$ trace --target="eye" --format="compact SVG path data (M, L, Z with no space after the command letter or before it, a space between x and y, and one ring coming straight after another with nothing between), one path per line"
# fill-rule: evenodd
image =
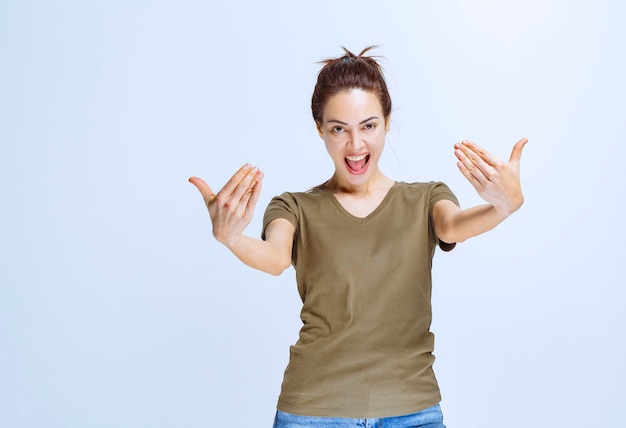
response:
M365 130L373 130L375 129L377 125L374 123L366 123L364 127Z
M335 126L332 128L332 132L338 134L344 132L344 128L341 126Z

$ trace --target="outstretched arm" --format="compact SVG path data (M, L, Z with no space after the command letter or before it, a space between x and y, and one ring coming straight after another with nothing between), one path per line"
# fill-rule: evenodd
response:
M290 264L294 229L292 224L284 219L276 219L267 226L265 242L242 234L252 219L253 213L260 194L263 175L258 169L247 164L240 168L216 195L207 184L201 178L191 177L189 180L200 192L208 209L213 227L213 234L216 239L227 247L241 260L249 266L274 275L280 275Z
M520 139L514 146L509 161L504 162L472 142L464 141L455 145L455 154L458 160L457 165L460 171L468 180L487 204L461 210L451 201L443 200L436 203L433 210L433 215L436 233L439 239L447 243L461 242L469 238L480 234L492 229L521 207L524 200L520 183L520 159L523 148L528 139Z

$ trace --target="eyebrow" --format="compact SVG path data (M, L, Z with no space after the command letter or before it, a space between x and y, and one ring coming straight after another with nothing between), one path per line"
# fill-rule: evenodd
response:
M359 125L361 125L374 119L379 119L379 117L375 116L373 116L359 122ZM348 126L349 125L348 123L332 119L334 120L328 120L327 123L338 123L342 125Z

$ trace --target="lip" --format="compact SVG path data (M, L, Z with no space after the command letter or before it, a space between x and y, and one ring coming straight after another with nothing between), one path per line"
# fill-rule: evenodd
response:
M360 154L354 155L350 155L346 156L346 158L352 161L357 161L361 160L365 157L368 156L368 153L362 153Z
M352 175L361 175L367 172L369 168L371 157L370 153L362 153L362 154L346 156L344 159L344 163L348 171ZM347 160L354 161L358 161L363 159L365 157L365 163L362 169L356 170L352 169L349 164Z

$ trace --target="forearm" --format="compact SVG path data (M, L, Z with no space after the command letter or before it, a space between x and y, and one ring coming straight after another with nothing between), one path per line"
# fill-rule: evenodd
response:
M290 257L275 244L243 235L235 241L223 244L229 248L233 254L239 258L242 262L251 267L273 275L280 275L291 263Z
M493 205L489 204L485 204L462 210L458 210L454 215L449 216L438 232L438 236L442 241L450 243L461 242L491 230L507 218L508 214L498 209Z

